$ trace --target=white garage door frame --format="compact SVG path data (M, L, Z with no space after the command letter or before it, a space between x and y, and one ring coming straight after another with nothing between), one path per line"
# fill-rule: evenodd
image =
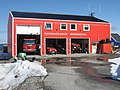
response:
M39 25L16 25L16 52L18 55L17 50L17 36L18 34L25 35L40 35L40 42L41 40L40 44L41 46L42 42L41 36L42 38L41 30L41 26ZM42 55L42 49L41 47L41 52L40 52Z

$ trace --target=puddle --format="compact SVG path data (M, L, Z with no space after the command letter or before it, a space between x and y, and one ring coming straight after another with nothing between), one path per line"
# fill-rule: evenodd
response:
M74 69L78 72L77 73L81 75L81 72L84 77L85 75L85 78L88 78L102 82L105 82L110 83L114 82L112 78L111 77L110 68L110 64L106 62L108 62L108 57L106 56L103 57L96 57L92 58L88 57L84 58L78 57L61 57L57 58L56 56L56 58L52 58L44 60L42 60L42 63L45 64L54 64L52 65L56 64L62 66L64 66L73 67L71 66L75 67L73 66L78 67Z
M72 63L77 61L75 60L74 59L70 57L71 58L53 58L44 60L40 60L42 61L42 64L55 64L67 66L72 66Z
M101 56L103 57L98 57L97 60L104 61L104 62L108 62L109 57L107 56Z
M104 55L100 56L89 56L75 57L53 57L48 59L44 59L40 60L42 61L42 64L51 64L49 63L62 65L71 66L80 66L82 62L83 63L90 63L94 64L92 63L96 64L102 62L100 63L107 62L109 61L107 60L111 57L114 57L111 55Z
M106 62L108 62L108 57L106 56L102 57L92 57L94 58L88 57L85 58L81 57L58 57L60 58L57 57L44 60L40 60L42 61L42 64L56 64L62 66L72 66L83 67L90 66L94 66L98 67L99 65L99 67L104 66L110 66L110 64Z
M78 57L80 58L74 57L70 57L68 58L53 58L45 60L43 60L44 62L44 64L56 64L62 66L68 66L73 67L71 66L79 67L76 69L82 70L84 74L91 78L92 78L96 79L100 81L100 80L104 80L108 81L112 79L109 79L109 80L105 78L110 77L109 73L111 72L106 68L109 68L109 64L106 62L101 61L96 59L97 60L90 58L82 58ZM105 59L107 59L106 56ZM80 71L79 73L81 73Z
M89 58L82 58L78 57L80 58L76 57L69 57L65 58L67 57L63 58L64 57L60 58L61 57L57 58L52 58L44 60L40 60L42 61L42 64L54 64L66 66L77 66L88 65L89 64L97 66L98 64L98 66L102 66L108 64L107 61L108 61L108 57L101 57L96 59L94 58L95 59Z

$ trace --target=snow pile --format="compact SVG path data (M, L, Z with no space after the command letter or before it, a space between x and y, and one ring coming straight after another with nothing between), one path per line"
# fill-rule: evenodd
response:
M32 76L36 76L45 77L47 74L46 70L39 62L35 61L36 62L31 62L27 60L26 61L18 60L17 62L13 63L4 64L0 64L0 90L2 89L3 90L3 89L6 90L11 90L17 86L21 83L27 78Z
M119 58L109 59L108 62L112 62L113 63L109 66L111 66L111 70L112 78L115 79L120 80L120 56Z
M116 54L120 54L120 50L116 52Z

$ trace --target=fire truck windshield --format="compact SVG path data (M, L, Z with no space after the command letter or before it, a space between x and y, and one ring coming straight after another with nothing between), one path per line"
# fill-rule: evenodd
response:
M35 44L35 40L24 40L24 44Z

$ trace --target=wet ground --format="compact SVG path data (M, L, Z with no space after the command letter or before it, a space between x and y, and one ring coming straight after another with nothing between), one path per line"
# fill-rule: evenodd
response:
M83 57L59 58L54 58L46 60L46 63L48 63L44 65L47 69L49 73L49 76L45 79L44 83L45 83L43 87L44 90L120 90L120 82L112 79L111 77L110 70L110 63L107 62L108 58L114 58L120 56L114 55L103 55L105 56Z
M107 54L103 55L92 55L72 57L51 57L46 59L42 59L43 64L44 66L48 71L49 75L44 80L42 83L39 83L39 78L35 79L35 77L33 78L31 78L26 81L18 88L14 89L16 90L120 90L120 81L114 80L111 78L110 69L110 63L107 62L109 58L112 58L119 57L120 55L110 54ZM29 85L29 89L28 88ZM30 82L31 81L33 82Z

